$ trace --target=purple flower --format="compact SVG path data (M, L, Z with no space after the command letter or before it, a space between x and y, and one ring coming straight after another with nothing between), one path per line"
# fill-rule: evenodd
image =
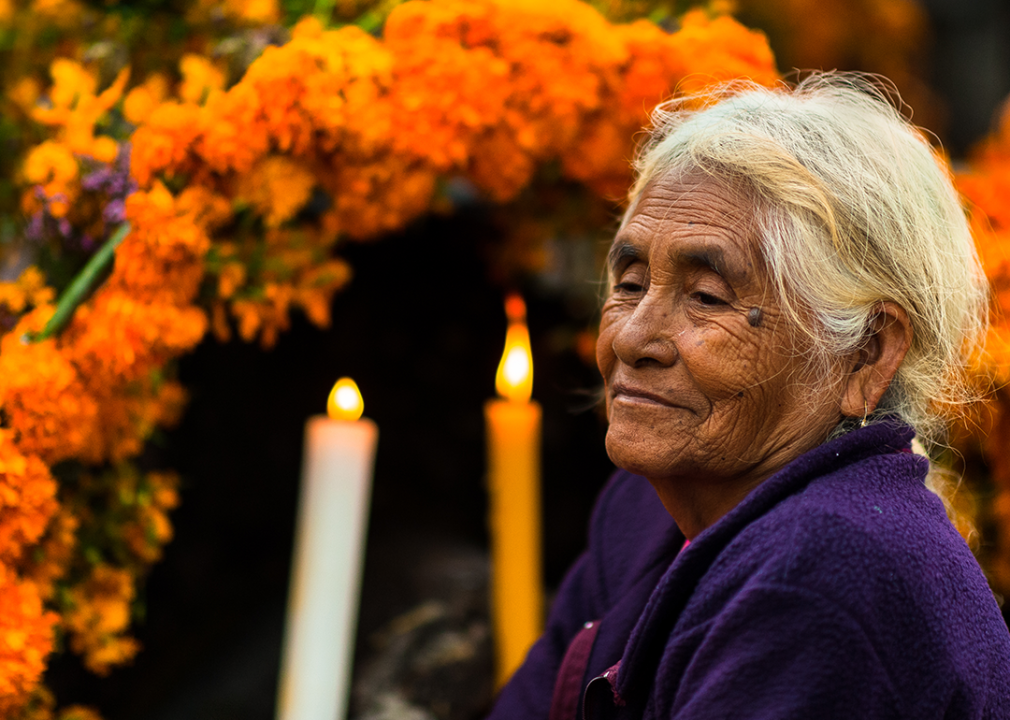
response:
M92 192L98 192L106 188L115 178L111 169L107 166L100 166L97 170L83 177L81 182L81 186L84 190Z
M102 163L88 156L77 156L82 166L81 189L93 195L101 208L103 221L107 232L111 232L113 227L125 221L125 199L138 188L130 173L130 143L121 143L114 163ZM101 243L104 237L94 237L74 227L68 218L54 218L50 211L51 203L58 200L67 201L63 195L47 197L42 186L35 186L34 191L35 197L41 201L43 209L29 218L25 230L25 238L39 244L55 241L65 247L79 249L91 254Z
M25 235L28 240L37 243L41 243L45 237L45 215L43 211L38 211L31 216L25 231Z
M106 223L113 224L122 223L125 219L125 204L124 199L116 198L108 201L103 209L103 218Z

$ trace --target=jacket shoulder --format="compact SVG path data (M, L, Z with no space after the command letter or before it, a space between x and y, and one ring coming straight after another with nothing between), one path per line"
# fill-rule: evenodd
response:
M671 562L683 542L683 536L663 506L648 480L623 470L616 470L601 493L594 509L589 530L589 554L596 565L607 595L606 604L610 605L629 587L645 574L652 572L658 564Z
M937 706L957 701L959 692L968 704L981 703L986 693L1010 694L1010 635L986 581L973 555L948 520L941 501L923 485L921 460L899 452L865 459L814 480L741 530L708 570L691 604L696 609L725 607L754 588L771 584L816 594L860 626L892 680L906 698L933 697ZM696 620L703 621L703 609Z

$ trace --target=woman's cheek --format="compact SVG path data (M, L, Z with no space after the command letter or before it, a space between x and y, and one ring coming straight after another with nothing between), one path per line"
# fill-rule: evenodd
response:
M596 348L596 358L598 368L605 382L608 382L616 360L616 356L613 346L613 341L617 328L617 319L615 309L605 307L601 319Z
M753 360L755 349L751 344L742 341L737 335L712 327L702 329L695 325L690 333L681 336L678 343L682 361L699 387L711 401L728 399L741 400L756 383Z

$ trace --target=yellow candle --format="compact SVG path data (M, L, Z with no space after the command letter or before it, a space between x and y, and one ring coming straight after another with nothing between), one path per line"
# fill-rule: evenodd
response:
M373 463L378 432L374 422L362 417L363 405L355 382L343 377L334 387L328 402L328 416L314 416L307 421L303 472L277 710L277 720L341 720L346 716L370 496Z
M495 650L495 684L500 688L521 664L528 650L542 632L543 601L541 565L540 441L541 411L538 404L530 400L532 385L532 363L524 304L518 296L511 296L506 305L509 321L505 350L496 379L496 389L503 399L490 400L485 406L488 447L488 477L492 575L491 610Z

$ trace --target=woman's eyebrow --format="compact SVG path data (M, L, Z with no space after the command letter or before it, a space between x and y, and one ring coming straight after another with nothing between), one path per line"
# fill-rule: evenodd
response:
M642 252L637 246L627 241L615 241L608 253L607 262L612 271L627 260L640 259L642 256Z
M727 261L722 248L713 246L674 251L673 255L674 259L695 266L706 267L727 280L740 281L746 278L747 273Z

